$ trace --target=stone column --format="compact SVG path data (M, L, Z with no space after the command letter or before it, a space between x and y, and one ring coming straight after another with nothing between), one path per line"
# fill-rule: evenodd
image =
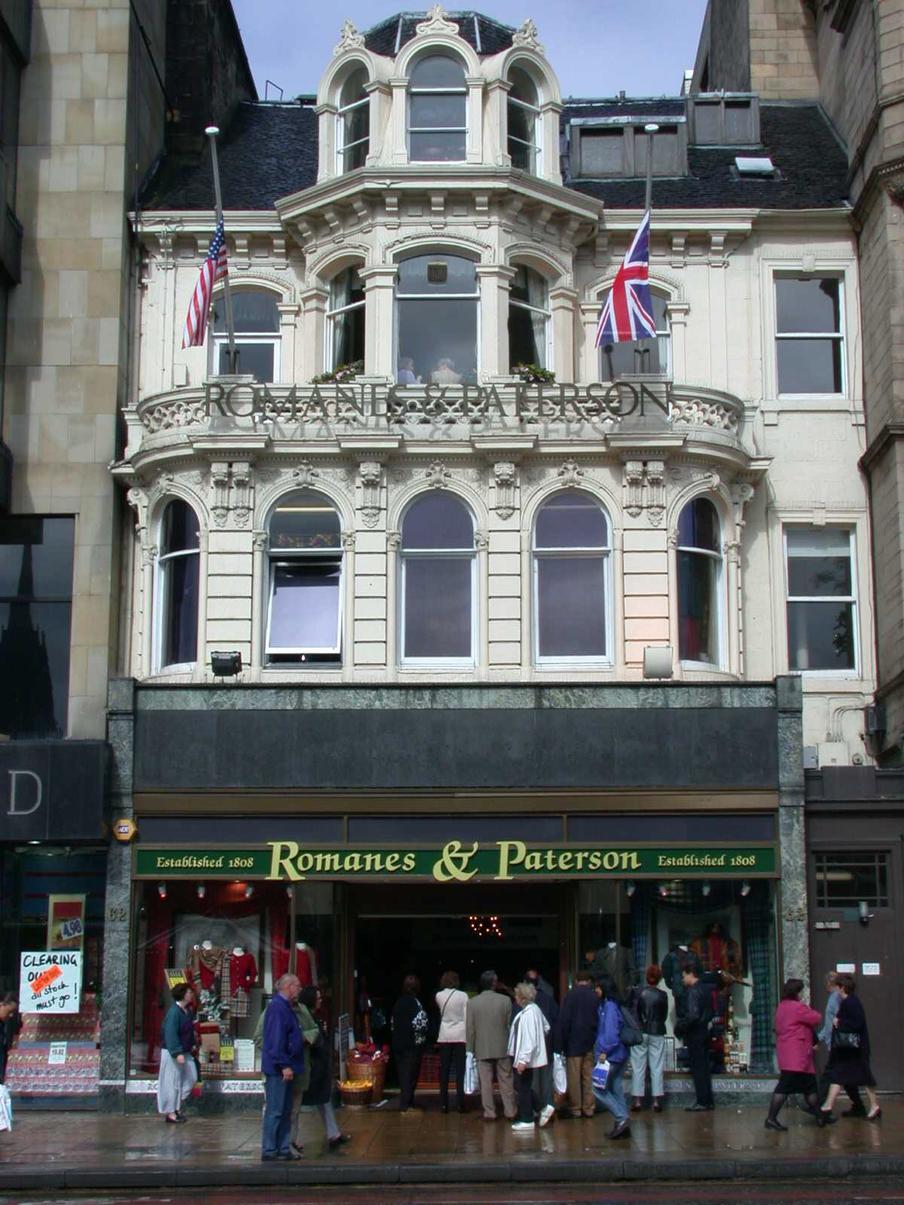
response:
M385 162L387 158L383 140L388 133L392 103L392 91L384 81L371 81L365 85L365 91L370 98L369 111L369 142L366 166L373 166Z
M559 141L560 117L564 105L558 102L548 101L540 106L540 112L538 120L538 144L540 148L539 176L552 183L562 185L560 165Z
M802 753L802 693L801 678L795 674L776 677L779 798L779 829L780 845L782 977L786 979L793 976L805 980L805 993L808 989L810 959L809 952L805 822L805 792Z
M337 107L333 104L323 104L315 107L315 113L318 118L318 179L323 180L334 177L338 174L337 167L337 149L336 145L337 123Z
M483 150L483 93L486 80L479 76L468 76L465 81L468 89L467 104L467 134L466 157L468 163L479 164L484 161Z
M397 274L395 265L361 269L360 274L365 286L365 362L364 375L394 379L395 372L393 332L395 328L393 311L394 291Z
M667 309L671 344L671 376L674 382L682 382L687 380L687 347L686 343L687 321L690 306L686 303L670 302Z
M296 362L296 335L298 323L299 307L296 303L283 303L276 305L279 315L280 337L280 352L279 383L291 384L297 380L300 366Z
M507 146L507 100L511 85L508 81L494 80L488 84L487 91L486 127L487 161L503 167L511 167L511 160Z
M508 321L509 287L515 273L513 269L500 265L478 265L476 269L480 298L480 357L479 374L481 380L499 376L508 376L510 371L509 354Z
M575 307L578 295L572 288L558 287L549 290L552 330L552 362L547 367L553 368L559 382L574 382L580 374L576 371L574 334L575 324Z
M130 845L112 841L108 851L104 933L100 1060L100 1110L106 1112L125 1112L125 1084L128 1071L129 1043L129 984L132 955L130 936L132 918L131 889L132 855ZM111 750L109 788L109 819L132 818L135 683L134 679L112 679L108 688L107 735Z
M300 374L303 380L308 380L324 370L324 334L325 314L329 298L328 290L316 287L305 290L301 297L304 316L302 327L302 361Z
M408 81L407 77L397 77L389 80L392 93L388 127L386 152L383 156L384 161L394 164L408 164L407 127L407 111Z

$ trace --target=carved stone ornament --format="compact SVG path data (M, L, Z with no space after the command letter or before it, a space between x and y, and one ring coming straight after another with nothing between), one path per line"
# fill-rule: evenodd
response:
M545 51L538 39L538 27L532 18L527 18L519 29L513 36L512 41L513 45L520 46L534 50L541 54Z
M225 527L229 510L229 464L224 462L216 462L211 465L211 513L216 527L221 528Z
M578 487L585 475L585 471L573 460L567 460L562 465L557 474L560 480L561 485L567 487Z
M434 460L424 472L424 476L431 487L436 488L445 488L451 479L451 473L441 460Z
M392 530L387 532L387 548L391 551L398 551L401 546L401 533L397 530Z
M363 49L365 45L365 39L350 19L346 19L341 26L339 43L334 48L333 53L334 57L350 49Z
M143 567L152 567L157 559L158 549L155 544L147 544L142 546L141 551L141 561Z
M379 461L364 461L359 464L359 472L362 488L361 512L364 524L367 528L375 528L379 520L383 466Z
M447 15L445 10L441 4L436 4L428 11L426 20L417 24L416 31L418 36L425 35L448 34L459 36L458 26L446 19Z
M314 468L311 462L306 460L300 462L297 467L293 470L291 475L294 485L299 488L310 487L315 480L320 476L319 472Z
M665 466L663 461L650 460L646 463L645 470L647 486L647 496L646 500L648 521L651 526L661 526L665 512Z
M495 486L495 509L500 518L509 519L515 510L516 482L516 467L513 462L501 461L495 463L493 467Z
M727 561L736 564L740 562L741 542L738 540L728 540L723 543L723 555Z
M474 541L475 549L480 550L486 550L489 545L489 540L487 534L480 530L475 530L474 535Z
M624 470L625 510L631 517L636 518L641 514L643 507L643 462L635 460L625 461Z
M356 541L356 533L350 530L342 532L341 539L343 548L347 551L354 549Z
M255 551L265 552L269 545L269 532L265 530L255 530L252 534L252 544Z

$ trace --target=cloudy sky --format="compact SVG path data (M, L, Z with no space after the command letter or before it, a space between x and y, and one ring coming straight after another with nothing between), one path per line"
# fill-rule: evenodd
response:
M563 96L611 96L623 90L632 96L678 94L684 69L692 66L707 0L554 0L539 4L534 0L486 0L474 8L506 24L518 27L528 15L536 21L544 48L559 78ZM283 90L285 98L316 91L318 80L331 57L343 19L349 17L361 31L399 11L417 11L418 5L360 0L232 0L260 96L264 98L267 79ZM270 87L270 98L279 97Z

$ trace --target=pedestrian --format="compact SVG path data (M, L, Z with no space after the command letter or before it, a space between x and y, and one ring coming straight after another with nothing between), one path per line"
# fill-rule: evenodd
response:
M517 1119L512 1125L512 1130L518 1132L533 1131L536 1111L539 1114L540 1125L544 1127L555 1113L551 1106L544 1107L537 1092L537 1071L547 1064L546 1032L550 1026L536 1003L536 988L526 981L515 985L514 994L518 1011L512 1021L507 1050L512 1059L518 1105Z
M800 978L791 978L784 984L781 1000L775 1013L776 1053L780 1075L771 1099L767 1118L764 1123L766 1128L784 1132L789 1128L778 1120L778 1115L788 1096L792 1094L803 1095L809 1108L824 1126L825 1120L819 1117L818 1108L819 1104L814 1060L815 1028L822 1020L821 1015L803 1002L800 998L804 985Z
M592 1117L595 1112L595 1101L592 1090L591 1076L595 1060L594 1048L598 1027L599 1000L589 970L581 969L574 975L574 986L565 994L559 1014L559 1042L566 1061L569 1115L573 1117Z
M833 971L826 976L825 986L829 994L826 1005L823 1023L818 1036L825 1049L827 1059L831 1052L832 1038L834 1030L833 1022L841 1003L842 995L837 985L838 973ZM842 1115L846 1117L866 1117L867 1111L863 1103L859 1087L855 1085L845 1085L844 1090L852 1103L850 1108ZM819 1089L820 1103L824 1102L830 1087L826 1067L824 1069L820 1079Z
M652 1102L654 1112L662 1112L664 1093L664 1066L666 1025L668 1013L668 996L658 985L662 979L662 970L658 964L650 964L645 971L645 986L634 991L634 1010L642 1037L641 1041L630 1048L633 1099L632 1107L635 1112L642 1108L645 1093L646 1073L649 1066Z
M195 1000L194 991L188 983L180 982L171 989L172 1003L164 1018L161 1041L161 1053L157 1094L157 1110L171 1124L186 1122L182 1107L197 1080L197 1068L194 1056L195 1037L193 1008Z
M553 1066L555 1053L558 1048L557 1034L559 1009L554 997L552 988L536 968L529 968L523 980L536 988L535 1003L542 1013L549 1027L545 1035L547 1054L547 1063L536 1071L534 1089L541 1103L541 1109L548 1119L540 1123L544 1125L555 1116L553 1101L554 1086L553 1081Z
M508 1052L509 1029L512 1012L509 998L496 990L498 980L495 971L489 970L480 975L480 994L468 1002L466 1025L466 1039L467 1051L474 1054L477 1064L484 1121L495 1121L497 1116L493 1090L494 1073L499 1086L504 1114L508 1120L515 1121L516 1107L512 1076L512 1059Z
M623 1089L623 1079L628 1058L628 1049L621 1040L622 1016L619 997L615 981L611 976L604 976L597 983L600 998L598 1009L598 1029L594 1045L594 1055L599 1063L608 1062L609 1068L605 1089L593 1088L594 1097L599 1104L613 1115L614 1123L608 1134L609 1139L630 1138L630 1117Z
M297 1160L301 1156L290 1147L291 1130L292 1080L303 1072L305 1064L303 1036L294 1008L302 987L296 975L284 974L276 982L274 995L267 1007L264 1018L262 1050L262 1069L265 1079L265 1104L262 1133L262 1160Z
M0 1001L0 1084L4 1084L8 1054L14 1042L14 1036L17 1032L14 1023L17 1016L19 1003L18 998L15 994L10 992L5 994Z
M414 1108L414 1099L429 1020L419 998L420 982L416 976L410 974L403 979L402 991L393 1008L391 1024L392 1032L392 1048L397 1070L400 1091L399 1112L417 1114L421 1110Z
M333 1067L332 1050L328 1031L322 1017L323 993L317 986L309 985L300 990L299 1003L311 1018L316 1033L307 1050L310 1071L307 1086L299 1103L315 1106L324 1125L328 1149L333 1150L351 1140L351 1136L342 1132L337 1121L333 1103ZM307 1043L307 1029L303 1027L303 1032Z
M821 1120L824 1125L832 1116L832 1110L842 1087L865 1087L870 1107L866 1118L876 1122L881 1116L881 1110L875 1090L876 1084L870 1065L870 1042L865 1012L856 992L856 982L852 974L838 973L837 986L842 998L833 1023L832 1045L826 1072L830 1086L826 1100L821 1107Z
M688 1054L688 1060L695 1087L695 1103L687 1107L686 1112L712 1111L714 1107L709 1054L709 1029L713 1014L711 989L701 981L694 966L687 966L682 973L682 981L686 991L685 1015L676 1026L676 1033L684 1039Z
M456 972L449 970L443 974L435 1000L440 1013L439 1033L437 1039L440 1061L440 1104L442 1113L448 1113L448 1094L450 1074L454 1068L458 1111L462 1114L465 1110L464 1081L467 1031L466 1026L468 995L460 989L460 979Z

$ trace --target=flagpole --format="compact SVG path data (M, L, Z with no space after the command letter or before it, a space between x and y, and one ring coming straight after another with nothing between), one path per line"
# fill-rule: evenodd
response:
M235 345L235 335L229 275L228 271L224 278L224 294L228 343L227 360L229 374L237 372L237 351ZM205 128L205 134L209 137L215 195L216 224L219 225L223 220L222 201L216 141L220 129L215 126L209 126Z
M648 135L647 152L647 165L646 180L645 203L645 212L651 211L652 197L653 155L653 143L655 134L659 131L659 125L655 123L649 123L644 126L644 132Z

